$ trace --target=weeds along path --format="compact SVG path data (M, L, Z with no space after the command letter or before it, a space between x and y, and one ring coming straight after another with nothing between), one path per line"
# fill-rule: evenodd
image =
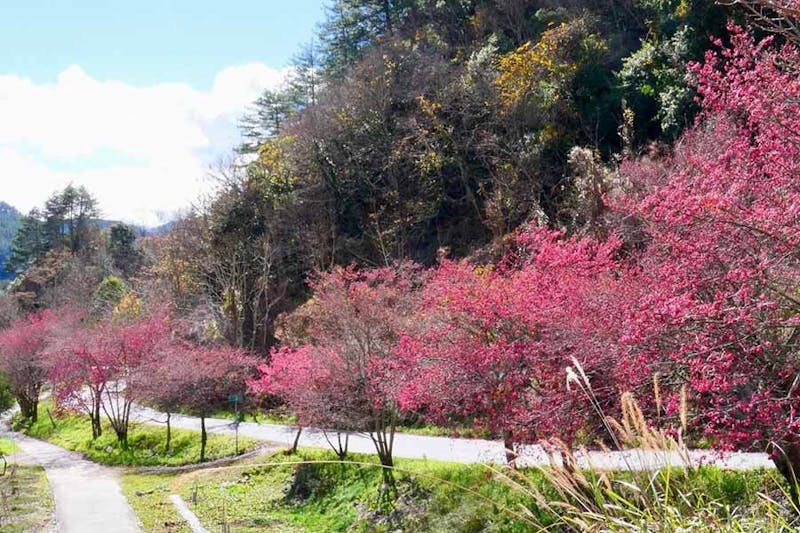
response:
M11 460L24 464L38 464L44 467L54 497L57 528L58 533L132 533L141 531L138 521L121 490L117 470L99 465L81 458L80 454L68 451L60 447L13 432L1 431L0 435L13 440L19 447L21 451L11 456Z
M506 463L504 445L499 441L476 439L440 437L396 433L394 445L394 457L414 459L429 459L468 464L473 463L485 463L502 464ZM670 466L686 466L686 457L682 454L648 450L631 450L623 452L599 452L577 453L576 457L581 466L604 470L652 470ZM733 470L768 469L775 467L766 453L732 453L724 454L711 450L693 450L688 453L691 465L713 465ZM292 426L243 422L239 424L239 435L290 447L296 436L297 428ZM550 461L549 455L539 446L523 446L519 451L518 466L547 466ZM326 432L319 429L307 428L302 431L299 446L327 448ZM136 406L132 412L131 419L163 425L167 415L148 408ZM374 446L369 437L361 434L350 434L349 439L349 451L361 453L374 453ZM208 418L205 425L209 433L234 434L234 425L231 420ZM174 414L170 417L172 427L184 429L200 430L200 419L195 417ZM335 440L336 432L328 432L328 437Z

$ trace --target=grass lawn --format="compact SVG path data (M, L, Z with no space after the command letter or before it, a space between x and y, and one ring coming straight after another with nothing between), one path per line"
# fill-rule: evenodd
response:
M90 460L111 466L177 466L195 463L199 460L200 448L200 431L173 429L170 450L165 452L165 443L166 431L164 427L147 424L131 424L127 449L123 449L119 444L111 427L105 423L102 436L93 441L89 419L86 415L68 413L58 416L53 415L52 423L47 411L54 412L52 402L42 402L39 407L39 417L37 422L29 427L20 427L27 435L48 441L68 449L81 452ZM206 451L206 459L209 460L234 455L234 436L209 434ZM258 445L256 440L239 437L239 452L252 450Z
M21 466L12 464L0 479L0 531L11 533L22 532L33 532L46 531L52 523L54 506L44 469L38 466ZM16 444L6 439L0 439L0 448L6 453L12 453L16 448Z
M280 408L268 410L259 409L243 411L238 414L229 409L223 409L216 411L208 418L214 418L234 420L238 417L241 421L266 424L285 425L296 425L297 419L295 415ZM420 422L415 424L410 423L398 425L395 431L402 433L426 436L440 436L458 438L467 438L486 439L490 438L489 432L468 427L449 428Z
M508 522L491 502L479 500L456 488L427 478L432 475L453 483L465 483L491 500L502 492L502 500L509 500L508 489L499 483L486 484L491 474L483 467L414 460L398 460L398 468L411 471L396 474L400 502L393 513L386 503L386 493L381 493L382 473L373 457L354 455L353 459L367 464L342 464L317 462L335 460L334 454L313 450L302 450L298 455L288 456L280 452L264 457L247 460L232 466L167 476L128 473L123 476L123 488L143 523L149 531L184 531L180 529L156 528L158 524L169 523L175 519L162 508L170 494L180 494L208 530L217 532L227 525L235 532L275 531L288 532L381 531L385 516L403 515L404 531L480 531L484 529L458 529L462 525L495 522L504 526L500 531L526 531Z
M487 467L420 460L398 460L396 474L397 499L392 505L374 457L353 455L351 464L337 464L332 453L302 449L298 455L289 456L279 453L248 460L232 466L165 476L127 474L123 475L123 488L148 531L184 531L167 499L170 494L180 494L209 531L221 531L226 526L237 532L275 531L348 532L414 531L419 532L522 532L536 530L518 516L527 512L540 525L552 524L557 518L537 508L529 493L532 486L546 496L556 494L542 472L535 470L523 473L525 490L516 490ZM691 486L719 511L717 519L724 522L731 509L751 509L760 506L759 492L778 493L773 473L761 472L738 473L703 467L682 482ZM684 509L688 515L696 510Z
M4 438L0 438L0 455L9 455L17 451L18 447L14 441Z
M175 533L191 533L191 529L175 509L168 496L177 492L173 485L182 476L154 474L136 474L128 473L122 475L122 490L142 524L144 532Z

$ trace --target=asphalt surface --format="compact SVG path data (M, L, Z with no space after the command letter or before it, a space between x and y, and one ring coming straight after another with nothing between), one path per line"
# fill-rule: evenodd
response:
M603 451L577 452L576 457L580 466L603 470L653 470L668 466L713 465L728 469L741 470L775 468L766 453L727 453L703 450L691 450L688 455L650 450L629 450L623 452ZM468 464L477 463L506 464L505 450L501 441L427 436L399 433L395 436L394 457L437 460ZM238 426L239 435L262 441L288 446L293 443L297 430L295 426L241 422ZM551 458L541 446L526 446L519 450L518 466L545 466L550 464ZM303 446L325 448L329 446L325 438L326 431L306 427L302 432L299 444ZM349 434L349 451L361 453L374 453L375 447L368 436L361 434ZM133 420L164 425L166 415L148 408L136 407L132 413ZM211 418L205 420L208 433L234 434L235 425L231 420ZM171 418L172 427L200 430L199 418L184 415L173 414ZM335 438L336 432L328 432L329 437Z
M24 464L37 464L42 466L45 470L55 502L56 531L60 533L135 533L141 531L138 521L121 490L118 471L83 459L80 454L68 451L60 447L13 432L5 432L1 435L15 441L21 451L10 456L9 460Z

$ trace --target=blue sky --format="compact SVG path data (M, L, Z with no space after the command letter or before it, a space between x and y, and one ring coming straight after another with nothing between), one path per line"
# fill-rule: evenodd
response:
M235 123L247 104L264 89L278 86L286 74L285 68L300 46L310 40L324 17L323 0L269 1L186 1L21 0L0 3L0 146L0 198L26 210L41 203L52 190L70 182L84 184L94 192L108 216L143 223L157 223L208 190L207 168L226 155L237 139ZM130 191L134 183L146 194Z

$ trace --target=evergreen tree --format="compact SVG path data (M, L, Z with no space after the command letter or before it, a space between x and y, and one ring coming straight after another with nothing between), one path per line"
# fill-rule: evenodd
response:
M280 90L266 90L250 107L240 121L239 127L245 140L243 144L238 148L241 153L254 153L265 140L275 137L279 132L282 126L293 114L297 108L297 103L291 92Z
M335 0L329 8L326 22L322 25L321 36L324 47L324 61L327 72L332 75L340 74L358 59L362 50L380 36L393 35L400 20L415 8L415 0Z
M131 226L121 223L114 225L110 228L107 247L108 252L112 259L114 267L127 277L135 273L140 267L142 260L142 254L135 246L136 235L134 230Z
M19 212L13 207L4 202L0 202L0 280L9 277L9 273L4 270L4 266L8 259L10 252L12 242L20 223L21 216Z
M5 265L6 270L13 274L19 274L38 259L42 257L50 248L48 240L45 233L43 216L40 210L34 209L21 218L20 224L12 242L8 259Z
M83 186L77 187L69 184L65 189L52 195L45 203L44 216L44 229L50 248L60 248L65 247L74 253L82 252L89 245L93 233L97 231L99 214L96 200Z
M289 80L289 91L299 105L303 106L316 105L320 84L320 53L318 44L314 41L311 41L301 49L299 53L293 58L292 64L294 71Z

